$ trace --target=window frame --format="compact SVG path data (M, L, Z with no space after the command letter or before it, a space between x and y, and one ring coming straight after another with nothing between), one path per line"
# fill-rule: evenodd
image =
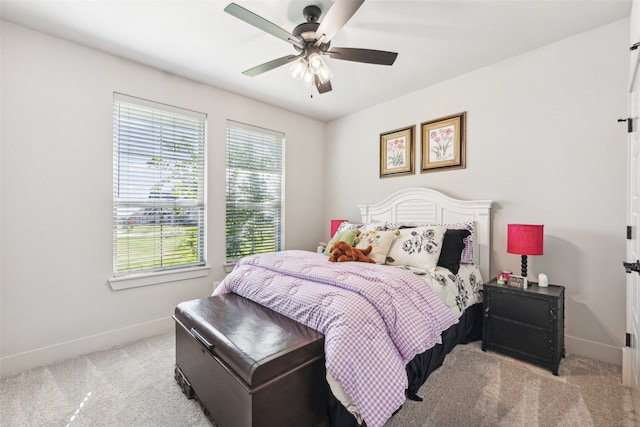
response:
M225 266L233 266L240 258L253 254L284 250L285 243L285 150L286 138L284 133L231 120L227 120L226 131L225 180ZM230 167L231 134L233 132L246 133L246 138L250 138L254 143L266 140L267 144L277 143L279 155L278 163L279 171L277 175L278 189L279 196L277 201L273 200L264 204L263 215L268 215L269 209L276 207L278 221L272 225L275 235L273 245L269 250L258 250L236 256L230 256L230 232L229 201L231 185L230 176L231 172ZM248 201L244 203L233 203L233 207L237 208L244 205L246 210L257 209L259 203ZM269 169L251 168L249 173L254 173L266 175L270 174ZM266 147L265 152L270 150ZM247 144L251 142L243 141Z
M113 245L112 276L108 281L113 289L121 289L200 277L208 275L207 258L207 205L206 201L207 165L207 114L114 92L113 97L113 201L112 230ZM151 226L161 227L149 235L147 242L157 241L156 248L172 238L184 240L192 254L188 256L187 248L174 252L146 248L130 254L148 254L151 266L138 269L120 268L118 241L128 241L123 250L129 250L130 241L129 230L123 230L125 219L128 224L127 229L131 229L131 221L136 221L147 215L149 210L153 211ZM132 127L140 122L144 135L133 135ZM194 231L176 229L176 222L180 228L195 228L196 235L187 236ZM128 174L122 173L126 161L131 167ZM122 108L131 110L131 117L121 114ZM130 171L135 167L144 172L138 174ZM179 262L173 265L172 256ZM154 262L160 262L161 266L154 266ZM131 255L127 253L125 258L130 260ZM166 190L165 185L170 185L170 191ZM159 177L163 179L151 185ZM155 135L159 128L161 136ZM164 136L171 131L173 136ZM188 173L184 173L186 163ZM188 260L193 255L195 260Z

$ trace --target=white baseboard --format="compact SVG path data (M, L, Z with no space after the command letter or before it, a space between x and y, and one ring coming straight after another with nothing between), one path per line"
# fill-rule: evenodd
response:
M0 358L0 378L26 370L46 365L69 358L101 350L128 342L170 331L175 326L171 316L127 327L62 343L25 352Z
M565 335L565 347L566 353L594 359L621 366L622 364L622 352L620 347L604 344L583 339Z

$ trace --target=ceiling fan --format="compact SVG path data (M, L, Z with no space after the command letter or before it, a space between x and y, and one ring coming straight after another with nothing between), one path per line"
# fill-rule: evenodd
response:
M355 13L365 0L336 0L328 10L322 22L317 22L322 12L318 6L311 5L304 8L302 13L307 21L295 27L291 33L260 16L234 3L229 4L224 10L233 16L251 25L293 45L298 54L285 56L265 63L244 71L244 75L253 77L292 62L296 61L290 69L292 76L304 80L307 85L314 84L320 94L328 92L332 90L330 78L334 75L321 57L326 56L335 59L382 65L393 65L398 54L394 52L356 48L330 47L331 40Z

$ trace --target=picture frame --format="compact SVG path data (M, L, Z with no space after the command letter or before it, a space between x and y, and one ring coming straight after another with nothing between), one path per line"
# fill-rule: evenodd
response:
M414 137L416 125L411 126L391 131L380 134L380 178L406 175L410 175L414 173Z
M522 289L527 289L528 285L527 279L525 277L511 274L508 278L506 285L509 287L517 288Z
M439 171L457 169L464 169L466 166L466 111L452 115L421 123L421 135L422 139L421 152L421 173L435 172Z

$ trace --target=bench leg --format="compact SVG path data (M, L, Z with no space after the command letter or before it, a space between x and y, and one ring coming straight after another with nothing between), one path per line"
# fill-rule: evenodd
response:
M188 399L194 399L195 395L194 391L190 383L183 373L180 368L176 364L174 374L176 381L182 390L185 395Z

